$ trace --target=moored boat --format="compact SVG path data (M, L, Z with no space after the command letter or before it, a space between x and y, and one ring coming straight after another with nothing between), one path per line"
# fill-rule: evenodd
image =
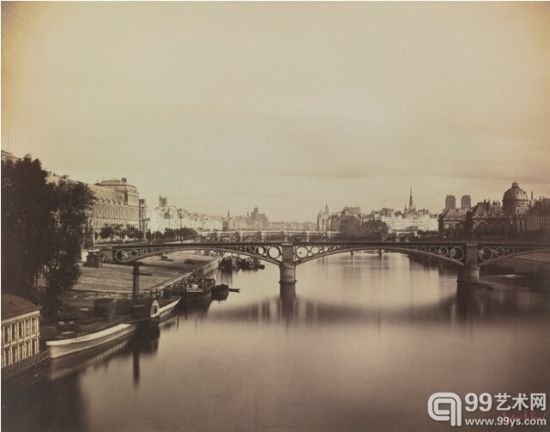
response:
M229 294L229 286L226 284L219 284L214 287L212 291L212 298L216 300L226 300Z
M159 316L161 319L168 316L171 312L173 312L179 302L180 302L181 298L180 296L176 296L168 299L162 299L158 300L159 304Z
M89 350L116 342L133 335L136 329L136 324L130 323L117 322L115 323L97 323L93 327L88 325L88 329L76 332L72 331L61 332L57 339L49 340L45 342L50 351L50 357L54 359Z
M194 277L194 278L187 280L185 285L180 288L177 293L183 298L181 304L188 305L202 304L210 302L212 298L212 291L215 285L215 280L210 278Z

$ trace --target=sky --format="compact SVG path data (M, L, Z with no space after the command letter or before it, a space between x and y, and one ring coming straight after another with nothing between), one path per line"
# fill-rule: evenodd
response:
M167 196L170 204L210 214L243 214L256 205L273 220L313 220L321 207L361 206L364 211L385 207L404 208L412 186L416 206L441 211L446 194L470 194L474 203L487 198L499 200L514 180L535 197L550 194L550 3L214 3L2 2L2 148L20 156L28 154L40 159L46 169L86 182L126 177L153 208L160 194Z

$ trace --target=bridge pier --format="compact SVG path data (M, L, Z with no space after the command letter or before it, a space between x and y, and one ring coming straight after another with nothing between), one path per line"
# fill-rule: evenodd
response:
M465 248L465 263L464 267L459 268L457 280L459 284L466 285L474 285L479 283L480 279L480 272L478 251L477 244L467 244Z
M280 270L280 284L295 284L296 280L296 266L294 263L294 246L290 243L285 243L281 245L281 255L282 261L279 266Z
M280 268L280 284L295 284L296 282L296 267L294 264L290 263L283 263L279 266Z
M459 284L466 284L471 285L480 283L480 269L479 265L475 264L466 264L465 266L459 269L458 274L458 278L457 280Z

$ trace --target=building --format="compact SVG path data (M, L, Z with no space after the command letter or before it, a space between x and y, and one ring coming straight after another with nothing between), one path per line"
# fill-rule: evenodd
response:
M525 214L530 207L530 201L528 196L526 192L520 188L518 182L513 182L511 187L504 192L502 204L503 209L505 213L512 216Z
M387 225L390 232L402 232L406 231L411 233L419 231L430 232L436 232L438 229L438 220L437 216L431 214L425 210L413 213L411 212L406 213L396 212L391 216L380 216L379 219Z
M20 366L30 363L40 354L40 324L39 326L40 307L23 298L8 294L2 293L1 300L2 307L1 314L2 360L3 376L6 372L5 368Z
M269 219L265 213L261 213L258 207L254 207L252 212L246 214L246 216L231 216L229 211L223 223L223 229L228 231L239 230L263 230L270 229L270 224Z
M396 211L390 208L386 208L366 214L361 213L360 207L345 207L339 212L329 214L328 207L325 207L325 211L321 211L318 216L318 226L320 231L341 231L344 224L355 225L359 225L369 220L379 220L385 223L388 227L389 232L404 232L415 233L419 231L430 232L436 232L438 229L438 220L437 215L432 215L428 209L417 209L414 200L411 187L408 200L404 207L404 211Z
M470 238L484 239L514 237L522 237L531 232L544 232L547 215L544 200L539 200L540 204L536 204L533 200L529 200L527 193L519 187L518 182L513 182L511 187L504 192L502 202L487 200L478 203L469 210L470 198L467 194L461 198L461 209L445 209L439 219L439 231L443 234L453 236L464 236Z
M100 181L95 184L87 184L94 195L95 201L88 217L88 225L92 230L95 238L97 239L99 232L104 226L111 225L120 225L125 228L132 226L146 232L139 227L142 227L147 223L143 218L145 212L140 212L140 206L145 207L145 200L140 200L138 191L136 186L129 184L125 178ZM47 181L53 183L57 183L61 181L75 182L77 181L69 179L65 174L61 176L52 172L48 172ZM2 151L2 161L15 161L19 159L8 152Z
M550 238L550 198L542 198L534 201L532 206L525 216L525 229L527 233L534 234L544 239Z
M148 225L149 219L147 215L147 208L145 199L139 199L139 230L143 233L144 237L148 230Z
M461 209L470 209L471 207L471 199L470 195L463 195L461 198Z
M324 208L320 210L317 216L317 224L316 222L317 231L321 231L324 232L329 231L329 227L328 227L330 216L330 212L327 203Z
M445 209L440 215L438 219L438 232L446 236L453 237L461 237L464 233L465 227L464 225L466 218L469 209L465 208L456 209Z
M447 195L445 199L445 210L456 209L456 199L454 195Z
M153 232L157 231L163 233L167 230L175 230L185 228L194 229L198 231L207 231L222 230L223 226L223 219L218 216L212 216L199 213L194 213L182 208L178 208L174 205L169 205L167 198L163 196L159 196L159 205L153 209L147 212L147 218L148 228Z
M486 200L475 205L467 214L464 226L464 231L468 236L478 238L501 237L509 236L513 230L513 220L503 209L499 202Z
M412 188L411 186L409 200L408 205L405 205L404 212L405 214L410 213L415 213L416 211L416 206L415 208L412 192Z
M144 222L139 219L144 215L140 211L140 201L139 194L135 186L128 183L126 178L101 181L93 185L89 185L96 199L90 215L89 222L96 236L103 227L109 225L120 225L125 228L130 226L140 229ZM144 200L142 205L146 205Z
M447 195L445 199L445 208L438 218L438 232L446 236L453 237L460 237L464 235L465 231L465 223L468 212L471 208L471 199L470 195L462 195L460 203L460 208L456 208L456 199L454 195Z

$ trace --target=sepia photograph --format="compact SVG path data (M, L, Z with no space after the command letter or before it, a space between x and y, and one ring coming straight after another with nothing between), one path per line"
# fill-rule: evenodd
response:
M1 430L7 432L332 432L550 431L548 396L550 392L550 2L271 1L1 1Z

